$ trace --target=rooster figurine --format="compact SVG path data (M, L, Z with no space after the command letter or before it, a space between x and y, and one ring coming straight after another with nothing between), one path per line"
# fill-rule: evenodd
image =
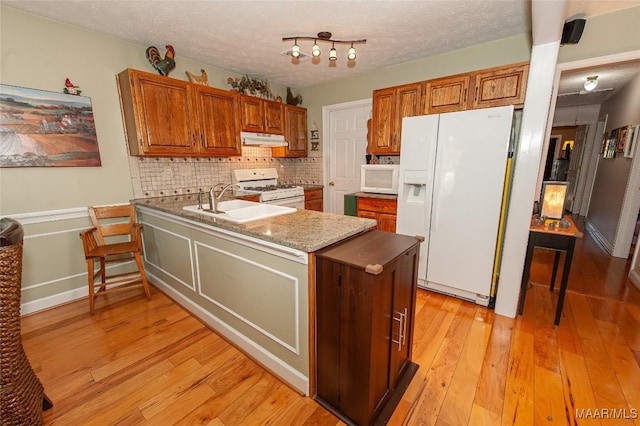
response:
M195 75L189 71L185 72L188 77L189 81L192 83L204 85L208 85L208 77L206 71L203 69L201 69L201 75L199 76Z
M153 67L158 71L160 75L167 76L175 67L175 51L172 45L165 45L167 51L163 60L158 50L155 46L151 46L147 48L146 53L147 58Z

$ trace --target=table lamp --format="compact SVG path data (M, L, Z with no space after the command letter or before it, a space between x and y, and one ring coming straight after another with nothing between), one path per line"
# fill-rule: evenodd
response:
M541 198L541 209L540 216L549 219L559 220L563 218L565 202L569 183L561 181L548 181L543 182Z

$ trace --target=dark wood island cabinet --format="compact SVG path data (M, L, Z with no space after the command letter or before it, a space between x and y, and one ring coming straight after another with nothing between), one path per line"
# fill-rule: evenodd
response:
M316 399L348 423L362 425L385 424L388 420L418 367L411 359L419 248L419 240L413 237L376 230L372 230L361 235L318 251L316 255L316 324L317 328L316 365Z

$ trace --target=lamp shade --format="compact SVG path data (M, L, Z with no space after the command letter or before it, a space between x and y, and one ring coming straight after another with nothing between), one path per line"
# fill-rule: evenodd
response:
M330 49L329 60L332 61L336 61L337 59L337 52L335 48L336 47L332 47L331 51Z
M569 183L562 181L548 181L543 182L541 200L541 210L540 215L550 219L562 219L564 214L564 207Z

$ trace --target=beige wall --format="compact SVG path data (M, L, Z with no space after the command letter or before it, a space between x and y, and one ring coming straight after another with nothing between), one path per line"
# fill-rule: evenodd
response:
M145 57L146 46L135 45L72 26L44 19L2 6L0 19L1 29L0 52L1 82L5 84L61 92L67 77L82 89L82 94L91 98L101 158L103 167L81 168L30 168L0 169L0 215L68 208L101 204L126 202L133 197L126 144L115 78L116 74L127 68L132 68L155 72ZM227 77L237 75L228 71L182 58L178 50L176 54L176 66L170 77L186 80L186 69L198 74L201 67L207 71L210 86L227 89ZM276 93L283 95L282 88L274 87Z
M607 245L613 246L615 242L617 229L619 224L624 197L631 168L632 158L625 158L620 152L615 158L609 159L599 158L592 196L587 217L590 223L605 240ZM600 112L601 116L608 115L607 126L605 130L607 133L616 128L627 125L640 124L640 74L612 98L603 104Z

